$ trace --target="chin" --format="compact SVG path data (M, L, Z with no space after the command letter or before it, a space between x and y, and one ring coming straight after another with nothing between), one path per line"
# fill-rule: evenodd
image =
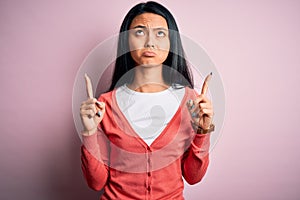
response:
M162 62L155 60L157 61L149 59L147 60L140 60L142 61L138 62L138 66L151 66L149 67L154 66L161 66L162 64Z
M147 67L155 67L162 66L162 63L141 63L143 64L138 64L138 66Z

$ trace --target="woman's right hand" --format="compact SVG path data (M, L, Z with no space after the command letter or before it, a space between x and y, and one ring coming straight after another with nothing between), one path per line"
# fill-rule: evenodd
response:
M80 109L80 114L81 118L84 128L82 135L92 135L96 133L98 124L101 122L104 116L105 112L105 104L106 103L97 101L97 99L93 97L93 93L91 81L89 77L85 74L86 87L88 98L87 100L82 102Z

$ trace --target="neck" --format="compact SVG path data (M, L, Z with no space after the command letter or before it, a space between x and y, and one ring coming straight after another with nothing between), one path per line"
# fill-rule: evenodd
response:
M148 93L159 92L167 89L169 86L164 82L162 74L162 65L157 65L159 66L139 66L135 68L135 75L132 84L129 84L128 87L133 90L140 92L144 92Z

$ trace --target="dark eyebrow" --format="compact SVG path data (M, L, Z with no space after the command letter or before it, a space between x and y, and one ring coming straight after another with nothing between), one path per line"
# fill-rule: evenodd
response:
M138 25L134 27L134 29L139 28L146 29L146 26Z
M138 25L133 28L134 29L138 28L147 29L147 27L142 25ZM168 29L161 27L157 27L159 28L152 28L155 30L163 30L168 31Z
M168 29L161 27L157 27L159 28L154 28L154 30L161 30L168 31Z

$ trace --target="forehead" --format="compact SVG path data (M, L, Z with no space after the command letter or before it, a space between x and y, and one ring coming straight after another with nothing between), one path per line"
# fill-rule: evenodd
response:
M135 17L132 22L130 26L130 29L134 28L136 26L141 25L151 27L153 28L158 27L162 27L167 29L168 28L167 21L161 16L156 14L150 13L144 13Z

